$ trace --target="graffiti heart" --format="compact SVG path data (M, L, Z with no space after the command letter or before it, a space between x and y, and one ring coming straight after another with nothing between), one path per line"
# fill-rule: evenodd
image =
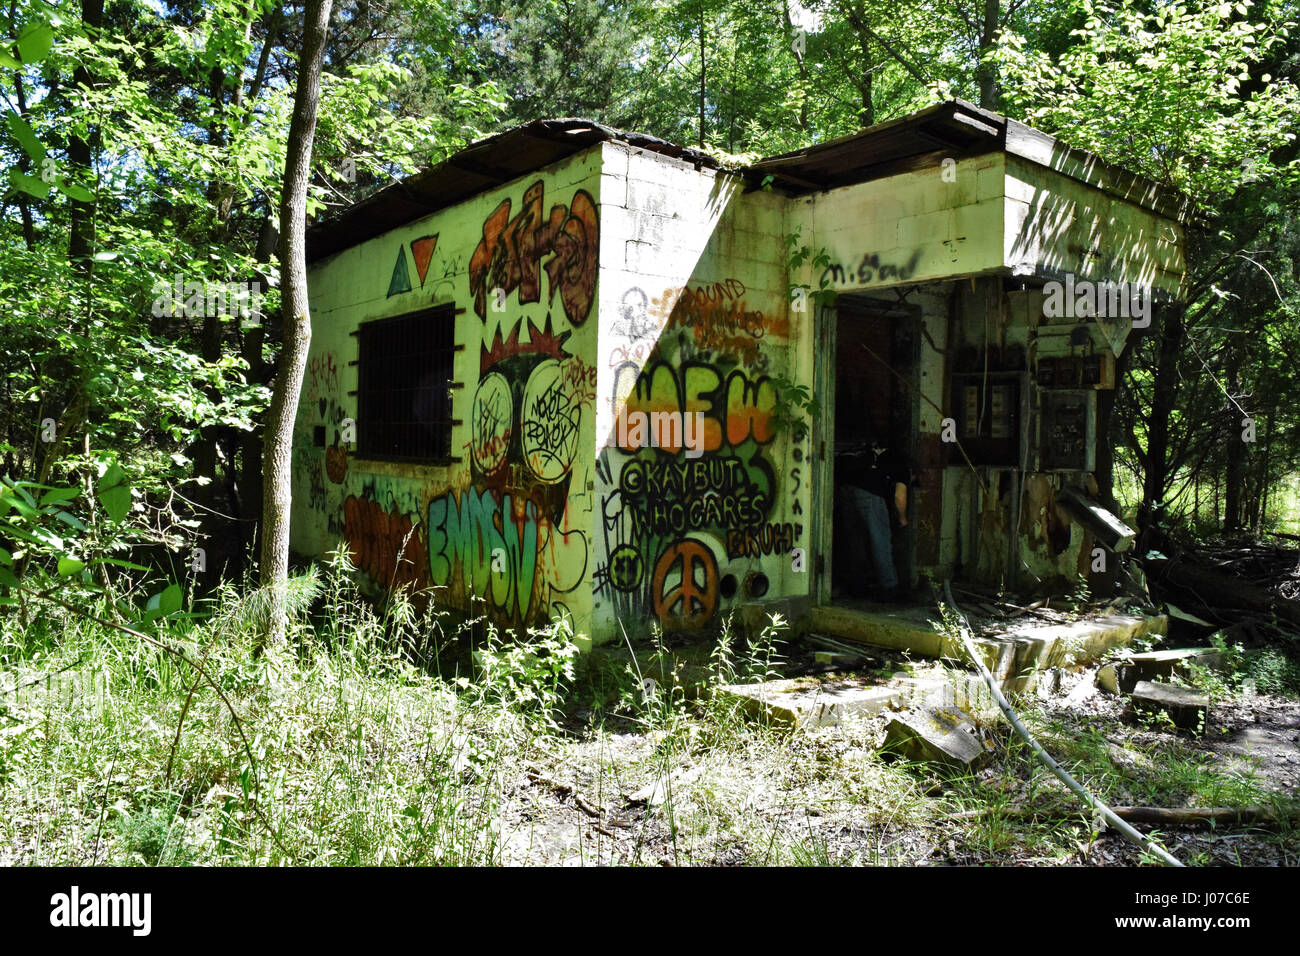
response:
M581 326L588 317L595 295L599 241L599 221L596 203L586 190L577 189L568 205L556 204L550 208L548 218L543 216L544 184L540 179L525 190L519 212L511 218L512 200L504 199L483 223L482 237L469 261L469 277L476 315L486 320L488 296L497 288L509 294L517 291L519 303L535 303L541 300L540 272L544 268L549 278L548 308L558 291L566 318L575 326Z

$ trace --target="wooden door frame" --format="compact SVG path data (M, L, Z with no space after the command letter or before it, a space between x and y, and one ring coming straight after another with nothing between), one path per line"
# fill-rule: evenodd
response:
M813 391L820 413L814 416L811 432L812 468L810 491L810 506L811 516L810 541L813 559L813 586L811 598L814 606L829 604L831 600L832 554L832 530L834 523L834 456L836 373L835 351L837 341L838 307L817 303L814 312L814 333L815 355L830 356L831 360L814 362Z
M814 582L812 598L814 606L830 604L832 600L833 531L835 523L834 446L836 430L835 399L837 388L839 307L818 305L814 318L816 354L828 357L814 366L814 395L821 413L813 418L812 445L814 452L811 489L813 520L810 536L814 556ZM907 418L905 456L914 466L919 463L920 443L920 370L921 340L919 332L922 316L919 306L873 298L864 295L859 299L861 311L869 314L874 306L890 313L892 322L905 324L910 340L909 367L913 373L900 398L902 414ZM907 587L914 586L917 578L915 517L916 509L914 488L908 487L908 521L902 550L907 557L899 568L900 580ZM891 328L890 347L892 361L900 325ZM890 431L894 431L898 409L891 409ZM895 381L890 388L899 387Z

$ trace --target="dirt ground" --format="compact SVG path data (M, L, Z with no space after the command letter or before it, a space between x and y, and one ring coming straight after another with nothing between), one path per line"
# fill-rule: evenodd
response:
M1059 782L1029 758L1005 724L989 723L997 756L974 775L956 780L925 766L893 764L879 756L886 716L850 720L837 726L789 734L753 727L721 733L713 721L689 712L669 728L648 730L621 719L606 719L602 726L571 725L568 737L511 776L500 821L504 863L513 864L769 865L773 864L1008 865L1132 865L1144 862L1140 850L1110 830L1096 831ZM1240 806L1295 798L1300 772L1300 703L1263 695L1215 701L1205 737L1143 725L1126 716L1124 702L1093 687L1095 668L1064 676L1052 698L1025 698L1021 710L1046 748L1113 805ZM1193 865L1294 865L1300 861L1300 835L1289 831L1173 827L1158 836L1174 855ZM1024 810L1049 806L1040 819Z

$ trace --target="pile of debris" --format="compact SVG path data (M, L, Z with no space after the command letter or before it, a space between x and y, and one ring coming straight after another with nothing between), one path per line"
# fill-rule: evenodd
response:
M1300 549L1246 540L1233 540L1181 548L1173 558L1152 551L1140 560L1153 595L1202 621L1208 628L1222 629L1230 640L1250 644L1293 643L1300 634ZM1300 536L1274 535L1283 538L1300 540Z

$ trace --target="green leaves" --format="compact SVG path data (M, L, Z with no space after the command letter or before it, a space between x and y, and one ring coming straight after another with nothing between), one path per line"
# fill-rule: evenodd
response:
M65 179L60 178L56 183L58 189L71 199L81 202L92 202L95 196L88 190L81 186L69 182ZM97 254L96 259L100 258Z
M182 607L183 593L179 585L171 584L161 592L150 597L146 605L144 618L147 622L167 617L179 611Z
M81 520L61 506L80 498L81 490L75 487L49 487L30 482L19 482L5 477L0 479L0 537L20 545L16 553L0 548L0 583L10 588L18 584L18 562L33 559L54 560L58 577L65 578L80 574L86 568L86 562L67 553L70 547L76 547L86 529ZM58 533L51 527L57 523L68 529ZM39 502L34 493L40 493ZM71 542L67 536L74 533Z
M147 574L148 569L137 564L105 556L121 537L120 533L108 538L91 532L79 518L65 507L85 497L82 489L75 487L50 487L0 476L0 539L19 546L12 552L0 546L0 587L11 588L23 587L31 596L56 592L62 601L71 602L76 596L105 595L105 587L92 577L91 569L121 568ZM95 495L114 523L121 522L130 509L131 495L125 471L115 464L109 466L98 482ZM125 615L142 623L171 619L182 611L184 595L181 585L172 582L148 599L142 611L125 602L116 602ZM13 604L14 595L0 596L0 604ZM54 524L70 530L55 534Z
M49 53L53 45L54 33L52 28L46 23L33 23L27 25L19 35L16 45L20 59L23 64L31 64L43 60Z
M0 68L16 69L45 60L52 48L54 39L54 31L51 23L41 22L33 22L25 25L15 40L9 40L0 45Z
M1132 0L1090 3L1085 24L1072 32L1069 46L1055 57L1009 32L1005 33L996 57L1005 77L1005 97L1032 123L1050 132L1059 131L1072 143L1186 194L1201 211L1213 211L1244 182L1297 174L1295 168L1278 169L1272 159L1300 120L1300 92L1293 82L1275 80L1261 68L1276 60L1287 29L1268 11L1251 12L1250 5L1207 2L1152 8ZM1242 93L1243 85L1257 69L1262 79L1248 96ZM1122 135L1117 132L1116 117L1122 117Z
M36 136L26 121L17 112L10 112L5 115L6 124L13 136L32 160L39 165L46 156L46 149Z
M20 191L41 199L47 198L50 191L50 185L39 178L23 172L15 168L10 168L9 177L13 186Z
M96 486L96 496L114 523L120 523L129 511L131 506L131 494L125 473L118 465L114 464L108 467Z

